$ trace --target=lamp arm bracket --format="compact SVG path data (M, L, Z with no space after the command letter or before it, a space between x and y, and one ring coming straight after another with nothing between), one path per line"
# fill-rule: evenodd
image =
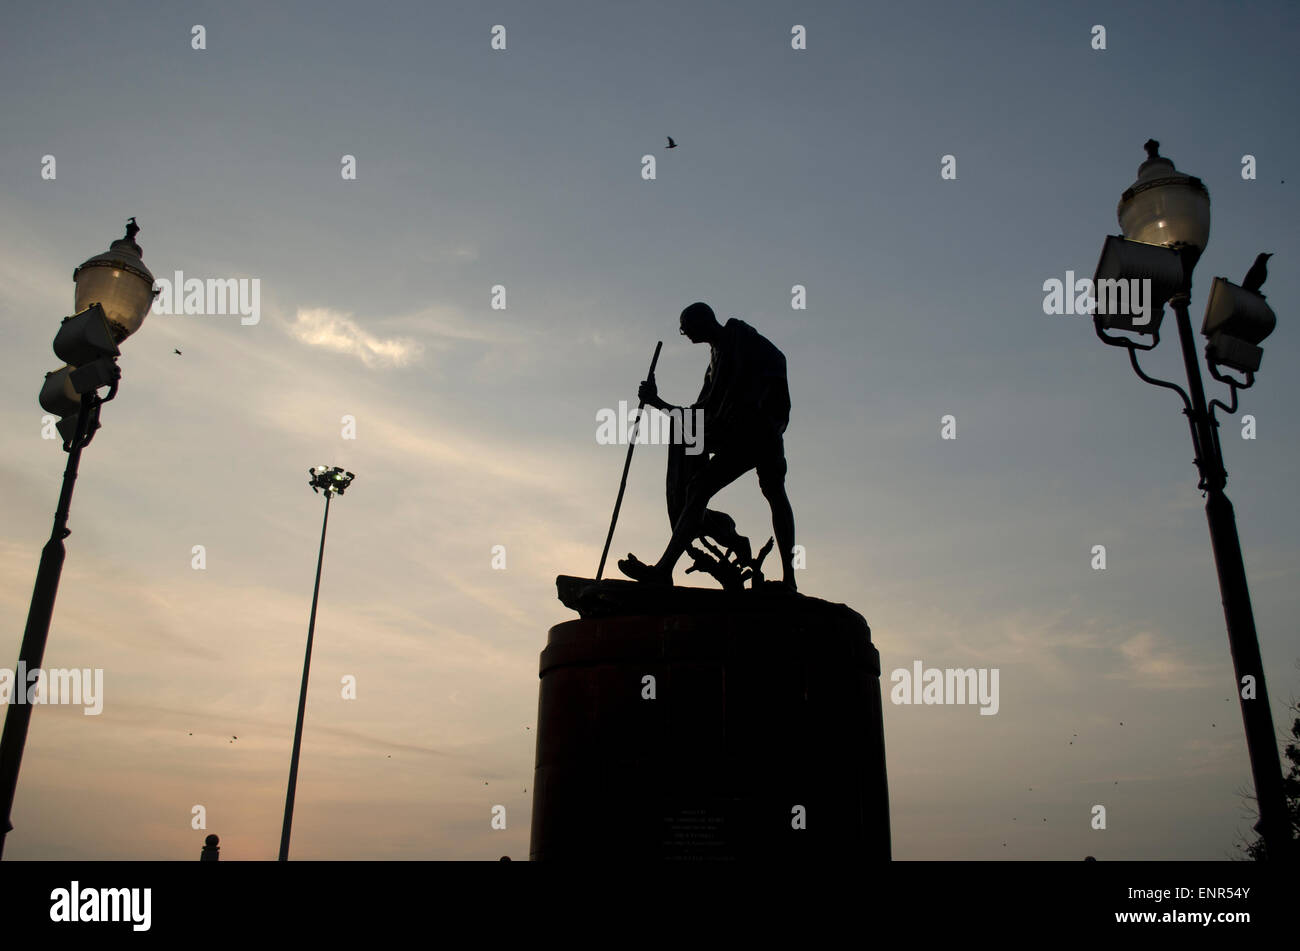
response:
M115 379L110 386L109 394L102 398L93 393L89 395L89 399L85 412L85 419L79 422L78 431L71 440L65 442L63 448L65 452L71 452L75 447L84 448L90 444L99 426L99 415L102 404L111 400L118 394L119 380Z
M1178 385L1172 382L1159 379L1145 373L1138 362L1137 349L1150 349L1133 346L1128 348L1130 361L1138 377L1147 383L1164 388L1170 389L1178 393L1184 404L1185 412L1189 414L1192 412L1192 403L1187 393Z
M1210 414L1217 424L1217 417L1215 413L1215 408L1222 408L1227 415L1231 416L1237 411L1238 405L1238 395L1239 387L1230 383L1232 398L1231 405L1226 404L1216 398L1211 400L1209 404L1209 408Z
M1254 373L1247 370L1245 382L1240 381L1221 373L1217 365L1211 360L1207 358L1207 367L1211 376L1216 380L1225 384L1233 389L1234 406L1235 408L1236 389L1247 389L1254 385Z
M1128 338L1109 334L1102 328L1100 317L1094 317L1094 328L1098 338L1108 345L1122 347L1131 351L1136 350L1152 350L1159 344L1158 330L1152 334L1152 342L1148 344L1143 344Z

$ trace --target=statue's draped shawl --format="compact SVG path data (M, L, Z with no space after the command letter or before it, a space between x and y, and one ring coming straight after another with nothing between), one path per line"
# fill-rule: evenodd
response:
M785 357L777 347L742 320L731 317L724 326L721 346L713 347L710 366L699 396L693 407L704 409L705 449L713 452L736 441L782 434L788 424L790 407Z

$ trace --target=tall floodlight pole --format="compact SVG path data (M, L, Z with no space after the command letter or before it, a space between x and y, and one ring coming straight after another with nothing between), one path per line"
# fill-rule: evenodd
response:
M308 470L312 477L309 483L315 492L324 492L325 506L308 632L288 784L279 855L279 861L287 861L289 849L294 803L307 696L311 657L330 502L335 494L342 495L355 476L339 467L328 467L321 465Z
M1201 333L1208 339L1204 355L1211 376L1231 388L1231 404L1206 399L1189 312L1193 270L1207 244L1210 226L1210 198L1202 180L1177 171L1171 160L1158 154L1159 143L1149 139L1137 179L1122 195L1117 212L1122 235L1107 238L1094 280L1096 303L1094 324L1097 335L1108 345L1126 348L1134 370L1143 381L1179 393L1187 416L1209 527L1260 818L1257 828L1263 837L1267 858L1280 861L1295 857L1277 741L1233 508L1224 491L1227 475L1217 431L1216 407L1231 415L1237 411L1238 391L1252 386L1263 355L1259 345L1276 327L1276 318L1259 289L1264 279L1262 264L1252 268L1240 286L1220 276L1213 279ZM1165 301L1173 307L1188 388L1150 376L1139 364L1138 353L1156 348ZM1129 291L1137 282L1147 282L1146 309L1138 310ZM1137 337L1116 336L1114 330L1136 333ZM1225 373L1225 369L1243 374L1244 380Z
M42 551L18 660L17 675L0 739L0 858L3 854L6 835L12 830L11 813L33 706L27 697L29 673L35 674L42 664L64 560L71 501L82 449L90 442L99 426L100 406L116 397L121 373L116 361L120 343L139 329L152 305L154 278L142 260L142 250L133 238L140 228L131 217L124 237L112 242L109 250L91 258L74 270L75 314L64 319L52 345L57 357L67 365L46 375L38 400L47 413L46 422L62 439L63 448L68 456L50 538ZM98 390L108 386L108 395L101 397Z

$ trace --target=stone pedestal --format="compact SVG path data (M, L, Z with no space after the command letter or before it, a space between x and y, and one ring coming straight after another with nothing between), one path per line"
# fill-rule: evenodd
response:
M678 594L659 601L670 613L618 614L618 598L585 602L589 616L552 626L542 660L530 854L534 861L692 861L792 859L835 861L890 858L890 840L878 656L864 618L844 606L800 596L671 588Z

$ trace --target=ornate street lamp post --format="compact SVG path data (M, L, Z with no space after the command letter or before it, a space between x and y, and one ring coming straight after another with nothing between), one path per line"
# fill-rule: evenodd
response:
M1293 859L1292 833L1270 706L1233 508L1224 491L1227 477L1217 432L1216 408L1235 414L1239 390L1251 387L1263 353L1259 345L1273 329L1277 320L1257 287L1241 287L1219 276L1214 279L1201 332L1209 339L1204 353L1211 377L1230 386L1231 404L1213 400L1207 404L1188 311L1193 269L1209 241L1210 199L1202 180L1177 171L1172 161L1158 154L1159 143L1149 139L1137 181L1123 193L1116 212L1123 235L1107 238L1094 281L1098 310L1094 317L1095 332L1106 344L1127 348L1132 366L1141 380L1179 393L1188 421L1208 520L1260 816L1259 826L1269 859ZM1188 388L1150 376L1139 366L1138 353L1158 346L1160 318L1166 301L1173 305ZM1151 280L1150 309L1140 321L1130 308L1106 306L1103 287L1141 279ZM1113 329L1137 333L1140 339L1114 335ZM1244 381L1223 371L1244 373ZM1111 305L1123 296L1110 294Z
M99 427L100 407L117 395L120 376L118 344L139 329L152 304L154 280L134 239L140 228L131 217L124 237L112 242L110 250L89 259L73 271L76 314L64 319L54 341L54 352L67 365L47 375L38 401L53 418L68 457L51 535L42 552L16 671L35 672L42 663L64 560L70 504L81 453ZM0 857L11 825L11 812L32 709L26 698L27 682L16 682L0 739ZM109 387L108 396L99 396L99 388Z

